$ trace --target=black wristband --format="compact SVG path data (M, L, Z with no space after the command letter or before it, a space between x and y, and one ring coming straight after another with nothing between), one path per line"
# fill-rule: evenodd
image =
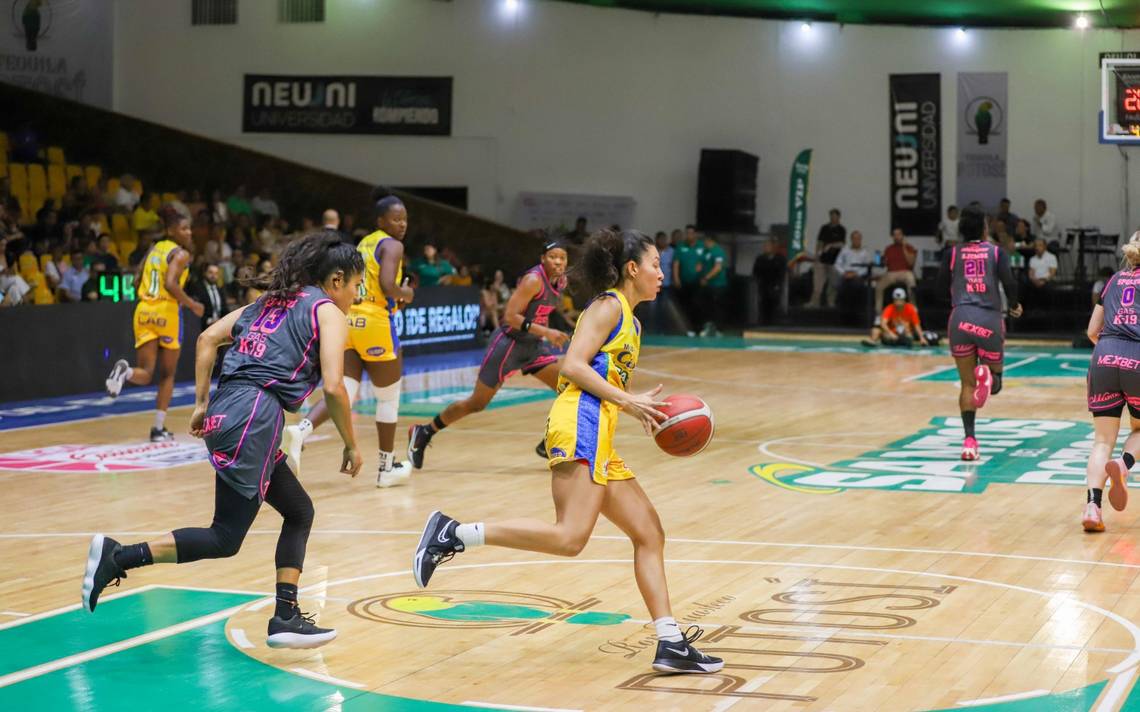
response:
M532 320L524 318L521 328L522 332L529 332L532 325Z

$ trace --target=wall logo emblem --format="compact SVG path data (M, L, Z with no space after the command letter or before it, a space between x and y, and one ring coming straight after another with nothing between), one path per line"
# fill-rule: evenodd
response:
M189 442L133 443L123 443L104 445L88 445L66 444L4 453L0 453L0 470L9 470L29 472L81 473L128 472L158 469L194 464L207 461L208 452L200 441Z
M357 600L348 606L349 613L364 619L401 626L425 628L518 628L514 635L537 633L556 624L606 626L620 624L631 617L625 614L591 610L600 603L600 599L589 597L577 603L551 596L488 590L443 590L426 594L422 591L394 593Z
M997 135L1003 132L1004 116L1004 109L996 99L988 96L979 96L972 99L966 107L963 119L967 128L966 133L977 137L979 146L988 144L991 135Z
M23 38L26 51L31 52L37 51L39 40L47 37L54 18L50 0L14 0L10 9L11 25L16 36Z

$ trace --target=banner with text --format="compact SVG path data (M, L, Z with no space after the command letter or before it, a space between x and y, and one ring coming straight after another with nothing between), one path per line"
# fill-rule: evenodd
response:
M405 353L411 355L478 347L477 336L480 308L480 289L473 287L439 286L417 288L413 303L396 312L394 319L400 343Z
M67 2L47 2L43 0L9 0L4 6L0 21L0 81L68 99L79 101L108 109L112 108L113 3L102 0L71 0Z
M940 74L890 74L890 132L891 142L890 171L891 228L900 228L908 235L934 235L941 218L941 129Z
M262 75L245 75L243 95L243 131L250 133L309 133L419 135L445 136L451 133L452 77L306 76Z
M957 169L956 201L961 206L977 201L989 212L996 212L1000 200L1006 196L1007 186L1008 98L1008 75L1004 72L992 73L959 73L958 78Z
M789 238L787 256L789 260L801 253L804 249L807 203L809 184L812 149L804 149L797 155L790 174L789 193L789 216L788 220Z

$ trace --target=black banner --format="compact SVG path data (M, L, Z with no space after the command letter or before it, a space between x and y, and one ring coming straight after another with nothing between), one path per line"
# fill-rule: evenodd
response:
M941 129L940 74L890 74L890 180L891 228L901 228L907 235L934 235L941 218Z
M460 287L441 286L416 288L413 303L399 310L395 316L398 337L405 355L412 355L475 348L480 310L480 290L474 287Z
M315 133L413 135L447 136L451 134L452 77L306 76L280 75L245 75L243 94L243 133Z

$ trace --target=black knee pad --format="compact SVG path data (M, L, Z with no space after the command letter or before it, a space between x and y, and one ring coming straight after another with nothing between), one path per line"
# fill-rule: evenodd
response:
M991 391L991 395L997 395L1002 389L1003 381L1002 377L1002 373L992 373L993 381Z

